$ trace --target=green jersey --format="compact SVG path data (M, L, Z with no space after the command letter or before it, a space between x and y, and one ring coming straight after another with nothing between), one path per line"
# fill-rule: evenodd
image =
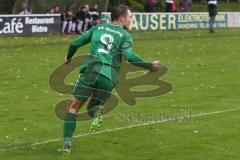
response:
M91 43L90 51L90 55L83 63L80 68L80 72L86 72L86 70L95 71L109 78L115 84L117 81L118 74L121 67L122 57L126 58L129 62L135 65L149 69L152 69L152 63L146 61L138 55L134 53L132 47L133 41L131 35L125 30L121 26L110 23L104 23L93 27L82 35L73 41L70 46L68 52L67 58L70 59L74 54L78 48L88 43Z

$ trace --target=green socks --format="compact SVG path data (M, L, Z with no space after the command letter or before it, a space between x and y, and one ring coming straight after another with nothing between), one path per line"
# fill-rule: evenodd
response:
M74 130L75 132L76 124L76 115L72 113L68 112L69 113L66 113L64 121L64 148L68 149L71 148L71 140L73 136Z

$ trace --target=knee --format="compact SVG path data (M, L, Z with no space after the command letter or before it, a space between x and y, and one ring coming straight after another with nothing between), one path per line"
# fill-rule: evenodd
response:
M73 101L72 99L68 109L68 112L73 113L77 113L80 108L81 104L81 102L79 100L75 99L73 99Z

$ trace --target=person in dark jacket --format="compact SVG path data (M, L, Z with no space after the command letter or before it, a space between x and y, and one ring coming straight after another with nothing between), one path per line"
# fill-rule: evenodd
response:
M100 13L98 9L98 5L97 4L93 4L89 11L90 17L91 15L90 27L89 28L98 24L101 22L100 19Z
M180 11L183 12L190 12L192 7L192 0L180 0L180 5L179 3L180 9Z
M88 27L88 26L90 22L91 17L89 13L89 6L88 4L84 4L81 8L76 14L77 24L77 30L80 34L86 31L87 31Z
M145 11L148 12L156 12L156 7L157 1L155 0L147 0L145 6Z
M173 12L173 9L172 11L173 7L173 0L165 0L165 12Z
M72 23L73 18L73 14L72 7L71 5L67 5L67 6L64 13L61 15L62 21L62 31L61 31L63 35L65 33L70 34L72 30L72 25L73 21Z
M215 18L217 14L217 0L209 0L207 1L208 3L208 7L209 15L210 19L209 24L210 33L215 33L214 27L215 19Z

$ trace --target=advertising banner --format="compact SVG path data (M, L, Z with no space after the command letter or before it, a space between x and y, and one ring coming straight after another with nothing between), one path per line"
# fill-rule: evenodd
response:
M231 29L232 28L240 27L240 12L230 12L229 15L228 21L228 25Z
M209 26L209 16L207 12L201 12L197 13L133 13L132 20L132 22L130 30L137 31L142 31L169 30L174 30L189 29L208 28ZM215 27L218 28L227 28L228 26L228 13L219 12L215 20ZM106 22L110 21L110 13L103 13L102 16L102 20Z
M59 14L57 15L0 15L0 35L23 35L42 34L51 34L58 33L60 32L61 24L61 19Z

